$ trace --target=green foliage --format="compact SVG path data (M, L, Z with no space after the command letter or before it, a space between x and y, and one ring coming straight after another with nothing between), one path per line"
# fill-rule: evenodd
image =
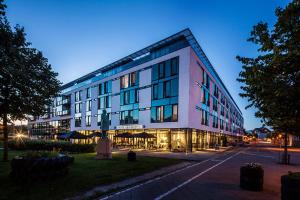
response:
M52 100L59 92L61 83L56 78L58 74L52 71L51 65L49 64L47 59L43 56L42 52L32 47L30 42L26 41L26 35L23 27L16 25L13 29L10 25L5 15L5 11L6 5L0 0L0 95L0 117L3 121L4 131L4 152L3 160L7 161L7 147L8 135L7 124L9 120L22 119L29 115L36 116L40 116L47 112L48 110L47 106L50 106Z
M24 140L21 142L19 142L15 140L12 140L8 142L9 149L10 148L14 150L22 150L43 151L48 151L59 150L63 152L78 153L88 153L95 152L95 145L93 144L74 144L70 142L64 141L59 141L39 140Z
M67 174L69 170L68 166L74 162L74 158L64 155L60 155L47 152L31 152L24 155L26 156L18 156L14 158L11 162L11 171L10 175L13 181L17 183L21 183L22 184L34 181L45 181L45 179L49 179L56 178L63 176Z
M300 128L300 59L300 0L293 0L285 9L277 8L276 11L277 20L273 29L269 30L268 24L261 22L254 26L251 35L251 37L247 40L259 46L258 52L261 54L255 58L250 58L237 56L237 58L243 65L243 69L239 75L238 81L243 83L241 96L248 98L250 103L246 108L254 106L258 109L256 116L263 119L265 124L274 128L274 130L286 132L292 134L300 134Z

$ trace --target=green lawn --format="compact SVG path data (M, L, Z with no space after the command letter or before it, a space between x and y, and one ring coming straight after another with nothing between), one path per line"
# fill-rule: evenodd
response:
M162 158L148 157L138 157L137 162L127 162L125 155L121 155L113 154L113 160L95 160L95 153L86 153L84 154L74 154L75 160L71 167L68 175L54 180L41 181L24 185L16 185L10 180L9 175L10 168L9 163L4 163L0 160L0 185L1 191L0 199L29 199L46 200L61 199L73 196L81 192L92 188L99 185L115 182L131 177L135 176L166 166L179 163L180 160ZM22 153L23 152L12 151L9 153L10 159L14 156ZM4 152L0 151L1 155Z

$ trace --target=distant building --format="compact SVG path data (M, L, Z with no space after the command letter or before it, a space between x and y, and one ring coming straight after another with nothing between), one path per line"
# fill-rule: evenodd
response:
M267 138L268 134L271 134L271 132L268 128L264 127L260 127L262 128L254 128L256 129L252 130L252 134L257 134L258 138L258 139L262 139L262 140Z
M241 111L230 94L203 51L190 30L186 29L147 47L62 86L62 91L60 96L54 99L53 103L49 108L49 113L44 116L35 118L29 121L30 134L35 135L52 135L59 132L78 131L84 134L89 134L95 131L101 131L101 115L104 109L109 114L110 122L108 137L113 140L114 144L136 145L164 150L184 150L189 151L211 147L224 141L234 140L242 134L244 120ZM138 138L137 133L145 132L152 135L145 140ZM122 138L116 137L123 133Z

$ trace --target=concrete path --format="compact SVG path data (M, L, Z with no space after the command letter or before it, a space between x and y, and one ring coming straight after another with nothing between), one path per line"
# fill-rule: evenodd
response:
M150 182L131 187L113 194L99 198L100 199L141 199L145 200L152 199L158 200L163 199L191 199L216 200L220 199L225 200L274 200L280 199L280 176L287 173L289 171L300 171L300 153L293 153L292 158L294 165L287 166L278 164L278 152L271 151L262 146L256 146L258 147L242 148L237 148L196 163L184 169L170 175L154 179ZM257 162L262 164L265 170L264 185L264 191L260 192L251 192L240 189L239 184L239 170L240 166L248 162Z

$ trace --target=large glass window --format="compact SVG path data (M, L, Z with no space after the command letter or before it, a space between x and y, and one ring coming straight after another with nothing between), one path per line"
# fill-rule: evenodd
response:
M112 108L111 107L111 96L105 96L98 98L98 109Z
M121 125L128 124L136 124L138 123L139 113L138 109L134 109L136 110L131 110L121 111L120 114L120 123Z
M138 94L139 96L138 91L138 89L134 89L130 90L127 90L120 93L120 105L123 106L121 105L126 105L136 103L138 103L139 99Z
M175 105L169 105L153 107L151 109L151 121L152 123L163 122L174 122L178 120L178 108L177 104L173 104Z
M107 94L112 92L112 81L110 80L111 81L107 81L103 83L99 84L99 95L102 95Z
M123 89L134 86L138 85L138 72L133 72L129 74L127 74L125 75L120 78L120 88Z

